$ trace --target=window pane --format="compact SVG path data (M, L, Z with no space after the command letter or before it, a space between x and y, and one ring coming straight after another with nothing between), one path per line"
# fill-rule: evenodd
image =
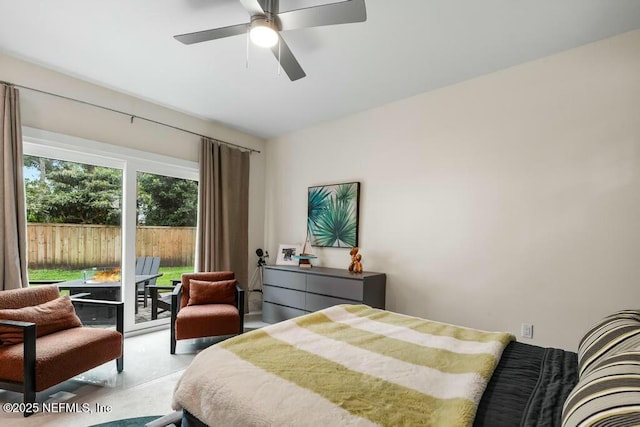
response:
M194 261L197 212L197 197L198 187L196 181L148 173L138 172L136 249L137 263L153 261L148 257L160 258L157 271L163 275L155 279L155 285L168 286L172 284L171 279L180 279L182 273L194 271ZM138 286L138 304L136 312L136 323L145 322L153 318L149 289L144 290L144 282ZM157 318L170 317L169 310L160 301ZM168 290L160 290L160 297L164 296L168 296ZM156 270L153 265L149 271L153 274ZM152 279L149 284L154 284Z
M122 171L117 169L34 156L24 156L24 171L27 207L28 235L28 257L29 277L31 284L57 283L62 290L71 294L88 293L87 297L94 299L121 300L120 279L119 273L121 258ZM84 323L103 323L114 316L113 310L99 310L80 307L76 310Z

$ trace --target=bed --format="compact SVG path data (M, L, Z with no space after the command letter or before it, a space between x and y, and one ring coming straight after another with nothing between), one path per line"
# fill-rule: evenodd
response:
M558 349L546 348L516 342L510 334L474 330L357 305L339 305L244 334L219 343L198 354L176 386L173 398L174 409L183 411L183 426L238 426L331 425L533 426L553 426L562 424L563 406L581 386L579 354ZM600 360L602 339L593 338L582 342L578 353L590 355L592 360ZM573 395L575 408L570 408L566 425L579 425L571 415L585 415L585 398ZM636 324L640 332L640 312ZM604 351L610 356L613 349Z

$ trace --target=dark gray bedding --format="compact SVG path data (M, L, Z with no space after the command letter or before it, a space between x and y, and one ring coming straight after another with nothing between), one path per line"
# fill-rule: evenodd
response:
M512 341L506 348L481 400L475 420L474 426L520 426L524 427L537 426L560 426L561 420L562 405L578 380L576 353L550 348L544 348Z

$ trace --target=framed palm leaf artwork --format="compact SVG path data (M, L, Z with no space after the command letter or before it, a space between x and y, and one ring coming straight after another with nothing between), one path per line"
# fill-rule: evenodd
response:
M312 246L323 247L339 247L350 248L358 245L358 227L360 182L355 182L340 184L308 187L308 218L307 225L309 240Z

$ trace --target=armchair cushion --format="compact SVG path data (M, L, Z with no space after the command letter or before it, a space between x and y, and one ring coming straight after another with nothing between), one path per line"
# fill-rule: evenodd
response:
M69 296L63 296L39 305L16 308L0 309L0 319L35 323L37 337L39 337L70 328L82 326L81 322L76 314L72 303ZM19 329L0 326L0 343L7 345L21 343L23 340L23 332Z
M236 280L225 280L212 282L192 279L190 282L190 297L187 305L216 304L235 304L235 290Z
M235 279L235 274L231 271L220 271L216 272L206 272L188 273L182 274L181 279L182 296L181 296L179 304L180 308L186 307L190 297L190 281L193 280L210 281L210 282L227 280L231 280Z
M183 339L237 334L241 332L240 327L240 317L238 309L234 305L224 304L210 304L206 305L198 305L188 306L182 309L178 312L175 324L176 339Z
M37 339L35 369L36 391L41 391L67 379L121 356L122 352L122 335L116 330L86 327L79 327L56 332ZM0 380L19 382L23 381L23 344L7 346L0 346Z

